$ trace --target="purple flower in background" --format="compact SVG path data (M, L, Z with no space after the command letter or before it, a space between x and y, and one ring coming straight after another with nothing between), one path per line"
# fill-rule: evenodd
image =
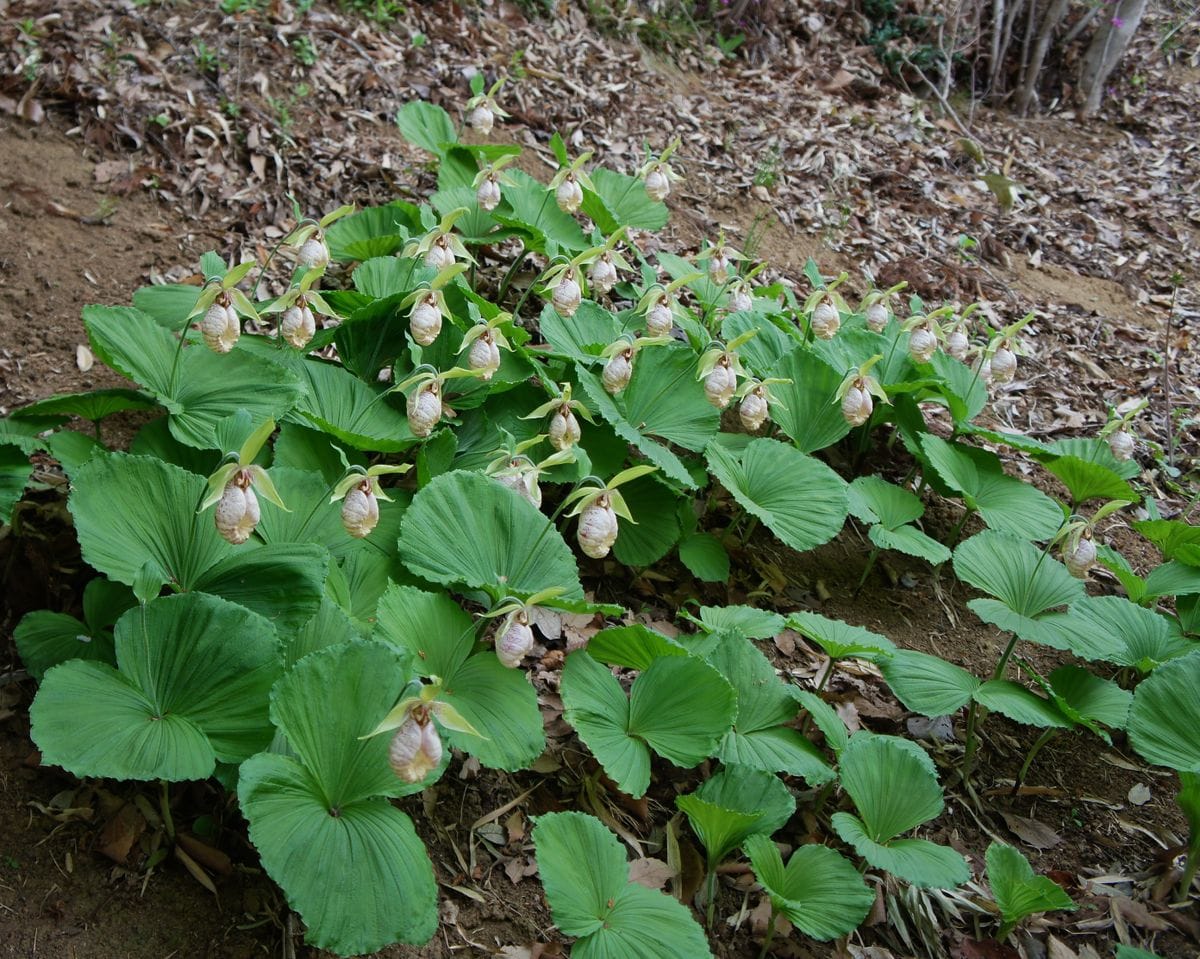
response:
M1117 29L1121 29L1125 25L1125 21L1121 18L1117 16L1113 16L1110 22L1112 26Z

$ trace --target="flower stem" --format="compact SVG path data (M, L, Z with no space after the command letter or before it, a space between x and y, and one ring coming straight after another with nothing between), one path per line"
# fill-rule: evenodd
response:
M855 597L861 591L875 563L880 552L880 547L875 546L869 556L868 561L865 567L855 590Z
M503 303L504 297L511 285L514 278L530 252L526 246L522 245L521 249L503 278L498 292L496 298L496 303Z
M1053 737L1058 732L1056 728L1051 727L1043 731L1029 751L1020 769L1013 787L1013 795L1016 795L1023 784L1028 771L1039 752Z
M713 925L715 913L716 875L715 869L709 869L707 877L707 894L706 929L711 930Z
M764 959L768 955L768 951L774 934L777 911L773 904L771 913L761 949L757 959Z
M160 782L161 786L160 803L160 807L163 818L165 830L169 839L174 841L175 835L175 830L173 820L170 809L169 792L169 783L163 778Z

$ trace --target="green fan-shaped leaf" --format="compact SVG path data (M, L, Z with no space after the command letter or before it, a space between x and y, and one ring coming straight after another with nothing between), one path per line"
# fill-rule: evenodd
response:
M870 838L879 843L886 843L939 815L943 807L943 797L933 762L925 752L913 742L895 737L859 733L852 737L840 757L840 772L842 787L855 803Z
M848 509L845 482L826 465L794 448L770 439L756 439L749 443L739 458L714 442L705 450L710 471L746 510L757 517L785 544L798 551L805 551L827 542L842 528Z
M797 703L766 658L750 641L735 634L727 637L707 657L708 662L732 683L737 697L737 711L733 727L722 739L716 754L723 762L745 766L771 773L782 772L802 777L813 786L833 780L835 774L817 748L799 732L787 725L796 717Z
M308 942L347 955L374 951L394 942L424 943L437 927L437 891L429 859L408 817L385 798L405 794L424 785L406 786L389 771L387 735L364 739L400 698L410 678L403 655L386 644L358 641L313 652L290 671L272 690L271 717L296 753L296 758L269 753L258 754L241 766L238 790L239 801L250 825L250 836L268 873L282 886L290 904L306 921Z
M663 656L688 656L688 650L677 642L647 627L636 623L625 626L611 627L600 631L588 641L587 650L592 657L603 663L643 671L656 659Z
M212 596L193 594L162 598L127 611L115 625L116 669L99 662L72 660L48 670L31 709L32 735L49 764L59 765L77 775L130 779L204 779L213 773L216 762L240 762L272 739L267 714L267 692L281 669L276 634L268 622L245 609Z
M1162 663L1186 654L1195 648L1194 644L1183 637L1172 634L1165 618L1120 596L1083 597L1071 605L1067 615L1059 624L1071 651L1083 659L1109 662L1136 669L1146 674Z
M158 284L137 289L132 296L132 305L150 316L161 326L176 331L180 329L184 321L191 313L201 294L201 287L188 284ZM226 271L222 263L222 277Z
M851 863L832 849L816 845L802 846L794 851L786 867L776 845L763 835L752 835L744 845L757 877L776 909L807 936L824 942L850 933L865 919L875 900L875 895Z
M55 415L76 416L90 421L97 422L117 412L155 409L159 404L151 397L138 391L126 389L103 389L88 392L61 394L45 398L13 413L17 417Z
M708 872L714 870L724 857L754 832L763 815L758 811L743 812L724 808L714 803L705 801L693 793L676 797L676 806L687 816L692 828L705 850Z
M706 582L726 582L730 574L730 562L728 554L719 539L711 533L696 533L684 536L680 541L678 550L680 560L697 579Z
M205 488L205 478L153 458L113 453L97 455L77 471L69 502L84 559L96 569L130 586L145 562L153 561L161 568L165 581L190 590L204 572L234 551L217 533L210 511L198 515L196 511Z
M1112 452L1105 438L1095 437L1065 437L1045 444L1043 451L1031 451L1034 458L1047 460L1054 456L1069 456L1091 463L1095 463L1105 467L1124 480L1135 478L1141 473L1141 468L1136 459L1118 460Z
M429 593L407 586L390 585L378 603L375 636L409 653L416 672L427 677L437 676L443 685L441 699L454 706L481 735L447 730L446 737L457 747L472 754L489 767L513 770L529 765L544 750L544 735L536 693L523 671L505 668L492 652L473 652L476 635L473 620L448 595Z
M980 682L973 674L936 656L910 650L899 650L892 656L878 664L894 694L908 710L932 717L952 714L968 703L979 687Z
M162 416L149 422L139 430L131 442L129 451L135 455L155 458L193 473L207 477L218 467L221 455L216 449L202 450L181 443L170 433L168 416Z
M402 201L395 201L386 205L367 208L335 221L326 232L325 238L332 258L340 262L360 261L389 256L401 250L412 231L419 230L419 217L416 206Z
M308 654L318 650L348 642L361 637L360 631L341 608L327 595L322 600L317 612L312 618L297 630L283 636L283 660L285 669L290 669Z
M733 312L722 320L721 336L726 343L754 328L756 335L738 348L739 359L761 379L767 378L785 355L797 347L797 339L767 320L757 310Z
M607 346L614 341L626 328L614 313L589 300L584 300L571 318L563 318L550 303L544 307L538 321L541 335L557 354L578 361L589 363L595 361Z
M533 835L540 875L555 923L565 935L578 937L571 954L576 959L712 959L704 933L682 904L659 892L628 881L628 871L618 839L597 820L582 813L551 813L538 817Z
M971 874L966 860L953 849L922 839L897 839L885 844L877 842L871 838L863 822L857 817L845 812L836 812L831 818L831 823L840 837L852 846L870 864L916 886L939 888L952 888L968 881Z
M838 756L849 741L849 732L844 722L833 708L813 692L792 687L790 691L825 737L827 747Z
M1133 693L1081 667L1067 664L1050 673L1047 690L1060 711L1074 723L1087 726L1093 731L1103 735L1097 724L1118 730L1125 729Z
M665 205L650 199L641 179L604 168L598 168L590 176L595 191L585 189L582 210L604 234L610 235L623 226L630 228L654 231L660 230L667 223L668 213Z
M521 496L481 474L455 471L438 476L416 494L401 523L400 557L411 571L431 582L489 589L501 595L511 592L528 595L550 587L562 588L564 599L583 599L575 558L550 521Z
M1016 924L1028 916L1043 912L1061 910L1073 910L1077 907L1063 889L1047 877L1035 875L1027 859L1015 847L994 841L986 852L987 879L1003 918L1001 939Z
M453 121L442 107L423 101L409 101L397 112L396 121L402 135L411 143L439 157L443 155L448 147L456 144L458 140Z
M786 619L786 625L814 642L832 659L855 658L876 661L888 658L896 652L896 646L885 637L859 626L855 626L808 611L797 611Z
M263 546L237 549L197 577L193 585L194 589L214 594L246 607L262 616L284 633L298 628L315 614L321 602L329 569L328 551L315 544L272 544Z
M189 344L177 355L177 340L140 310L121 307L88 306L83 309L83 318L94 353L107 364L144 387L170 413L169 426L177 441L200 448L213 448L216 425L243 408L255 423L278 418L294 407L301 397L302 386L294 375L282 367L239 349L221 356L200 345Z
M954 569L959 578L992 596L1023 620L1029 621L1033 632L1037 634L1035 621L1049 610L1076 602L1085 595L1082 583L1070 575L1062 564L1044 555L1031 543L1005 533L990 530L979 533L960 544L954 552ZM1018 632L1009 624L1003 627Z
M750 639L769 639L779 634L787 624L785 619L780 614L770 611L742 605L720 607L702 606L699 610L700 621L707 630L714 632L734 632Z
M377 301L407 295L422 283L431 281L437 274L433 268L425 266L421 260L413 257L380 256L363 261L353 272L353 281L356 289ZM387 307L393 316L398 312L398 302ZM361 311L355 311L355 317Z
M695 452L700 452L718 431L720 417L719 411L705 400L702 384L696 380L696 356L684 346L660 346L640 351L634 365L634 372L629 385L615 400L626 421L641 433Z
M790 437L801 452L809 453L826 448L847 435L851 428L844 418L836 394L845 372L836 370L806 347L798 346L782 357L769 376L792 380L790 384L774 384L771 393L780 401L772 409L772 417L779 427Z
M1139 521L1133 524L1135 529L1158 547L1166 559L1179 561L1191 566L1200 566L1200 526L1193 525L1181 520L1165 520L1160 519Z
M883 549L889 549L922 559L933 565L944 563L951 558L951 551L943 544L910 525L889 529L880 524L869 528L868 536L875 545Z
M94 660L116 666L112 628L119 616L136 603L134 596L126 586L98 577L88 583L83 592L84 622L66 614L42 611L27 614L16 627L13 637L23 661L31 675L39 681L49 668L71 659Z
M1059 456L1044 463L1046 469L1060 479L1069 492L1072 501L1076 504L1082 504L1094 499L1119 500L1137 502L1140 498L1124 480L1107 466L1072 456Z
M870 524L881 524L890 529L909 523L921 517L925 509L919 498L910 491L876 476L860 476L848 486L849 512L862 522Z
M589 243L575 219L558 208L552 191L522 171L510 168L506 173L513 182L503 188L501 205L492 215L498 222L521 232L528 248L547 254L550 246L574 254L587 248Z
M788 787L776 776L756 770L738 766L726 766L696 789L695 796L721 808L743 812L757 812L762 814L755 831L769 836L783 828L796 810L796 801Z
M1132 746L1148 761L1186 772L1200 772L1200 742L1195 733L1200 726L1200 652L1196 652L1163 664L1139 684L1135 692L1127 726Z
M679 766L692 767L711 754L721 736L730 728L736 708L733 688L711 667L694 657L662 657L655 660L635 681L628 700L612 673L582 650L568 656L561 681L565 717L621 789L636 798L644 795L650 780L650 748Z
M647 475L622 486L621 491L635 522L621 524L620 534L613 548L613 555L620 562L628 566L641 567L651 566L667 554L679 538L680 532L676 494L653 475Z
M406 415L393 407L383 395L343 368L318 359L309 359L298 365L297 370L305 380L307 391L296 411L307 421L336 439L357 449L386 452L402 451L419 442L409 428Z
M988 396L986 385L975 370L950 356L939 351L931 358L931 365L944 384L940 391L957 426L967 423L980 413L987 404Z
M982 705L1006 716L1016 722L1041 728L1070 728L1075 724L1061 713L1052 701L1037 695L1019 684L1006 680L990 680L981 684L973 696Z
M28 454L17 445L5 443L0 445L0 525L10 523L13 506L20 500L32 474L33 467Z
M1063 523L1063 510L1050 498L1030 484L1006 475L997 456L985 450L946 441L930 433L920 437L924 453L942 480L961 495L969 508L977 510L989 527L1034 540L1044 540L1053 536Z

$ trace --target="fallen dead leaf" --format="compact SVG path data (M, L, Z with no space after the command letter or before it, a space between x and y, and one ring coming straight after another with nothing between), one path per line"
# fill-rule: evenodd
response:
M1143 783L1139 782L1132 787L1129 791L1127 797L1130 803L1134 805L1141 806L1149 802L1152 797L1150 789Z
M1041 850L1053 848L1062 842L1062 837L1050 827L1042 822L1002 810L1000 814L1011 831L1026 844L1036 849Z
M676 873L667 863L657 859L649 858L643 858L634 861L629 868L629 876L630 880L651 889L660 890L675 877Z
M81 344L76 347L76 365L81 372L88 372L94 365L94 357L88 346Z

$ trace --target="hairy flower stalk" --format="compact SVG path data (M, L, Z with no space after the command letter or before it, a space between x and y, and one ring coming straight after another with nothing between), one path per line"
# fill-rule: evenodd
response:
M225 486L214 512L214 518L217 531L225 540L233 545L240 545L246 542L254 531L260 519L260 508L252 486L252 474L246 468L237 471Z
M371 479L365 477L345 494L341 510L341 518L343 526L348 534L355 538L365 538L374 530L379 520L379 507Z
M200 331L207 346L215 352L221 354L230 352L239 340L241 330L238 316L227 293L222 292L207 310L200 324Z
M577 533L577 540L582 551L591 558L598 559L607 556L617 538L619 529L617 515L611 506L607 495L601 495L586 506L580 514Z
M497 631L495 642L496 655L502 665L508 668L517 668L534 645L534 636L530 626L528 613L523 609L518 609L510 613Z

